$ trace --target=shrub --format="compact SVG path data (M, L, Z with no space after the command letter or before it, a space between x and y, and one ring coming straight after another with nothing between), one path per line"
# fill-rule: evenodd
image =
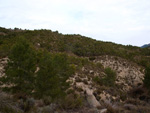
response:
M68 89L67 92L67 94L71 94L75 92L75 90L73 89Z
M93 79L94 82L99 84L100 82L100 78L97 76L96 75Z
M90 62L91 61L93 61L97 58L93 57L89 57Z
M0 113L22 113L22 111L18 108L17 107L16 103L14 102L13 101L11 98L4 93L0 92Z
M29 111L34 107L35 103L35 102L34 98L27 98L27 99L24 104L25 106L25 111Z
M148 88L150 91L150 66L147 66L145 70L145 74L144 81L143 81L146 88Z
M96 66L101 69L104 69L103 65L100 63L96 63Z
M106 77L101 78L97 76L93 78L93 81L98 84L107 86L111 87L115 86L116 74L117 73L110 68L106 68L104 71L106 75L104 76Z
M43 99L44 104L46 105L50 105L52 102L52 98L49 96L44 96Z
M107 86L114 86L115 84L116 76L116 72L114 71L110 68L106 68L104 72L105 72L106 76L103 78L101 82L103 82L101 83Z
M64 99L61 104L64 109L70 109L79 108L83 106L83 98L79 95L74 93L72 94L68 94Z

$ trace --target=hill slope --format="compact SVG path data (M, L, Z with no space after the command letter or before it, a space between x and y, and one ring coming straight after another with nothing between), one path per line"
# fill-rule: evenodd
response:
M122 112L144 112L148 113L150 104L149 101L149 94L147 90L143 87L144 71L145 67L150 64L150 50L146 48L142 48L131 46L126 46L109 42L97 41L93 39L79 35L64 35L56 31L54 32L50 30L38 30L30 31L32 30L10 29L0 28L0 84L1 90L5 91L5 87L9 86L8 88L18 85L11 83L16 83L17 79L21 74L15 74L21 72L28 73L33 70L32 74L35 80L32 79L33 83L29 84L34 87L31 92L27 93L28 88L25 89L25 87L20 89L21 93L16 92L12 89L8 92L15 98L14 102L20 107L12 105L15 109L17 108L21 110L18 112L33 112L37 113L44 112L42 113L56 112L54 111L60 112L64 111L68 113L73 113L80 112L78 113L109 112L119 113ZM35 51L32 53L27 53L21 54L24 58L19 58L25 61L18 62L19 59L11 60L13 54L17 58L22 49L25 51L24 46L30 50ZM59 83L63 86L68 85L65 83L69 83L68 89L62 93L60 88L57 86L61 87ZM7 83L6 79L1 79L1 77L7 78L8 74L17 78L13 79ZM32 64L37 68L32 70L26 66L30 66L30 59ZM20 38L24 40L27 44L18 45ZM21 66L25 67L18 71L13 71L10 73L8 69L20 69ZM21 79L21 83L26 80L25 84L28 84L27 78L23 79L25 75ZM30 58L33 53L36 55L35 58ZM66 80L65 75L69 75L66 82L62 80ZM31 59L34 59L35 63L33 63ZM4 98L1 95L0 100ZM60 98L58 99L54 98L55 96ZM14 67L12 66L18 66L19 68ZM25 60L28 58L29 57L29 60ZM26 68L29 72L25 70ZM40 89L42 87L45 89ZM63 93L66 95L64 97ZM5 107L10 107L6 105ZM70 69L69 71L66 69ZM18 63L23 62L20 64ZM1 108L0 109L5 110Z
M150 52L147 48L143 49L138 47L135 47L130 45L128 46L124 46L122 45L109 42L96 41L96 40L86 37L79 35L64 35L60 33L56 32L52 32L51 30L33 30L35 31L27 30L23 30L17 29L17 28L13 30L2 28L0 28L0 32L2 33L0 36L0 45L1 43L0 50L2 52L1 56L7 54L6 52L9 51L11 46L15 41L17 37L24 37L30 41L36 48L40 48L45 49L52 52L63 52L72 53L78 56L86 56L90 57L91 56L110 55L117 56L130 60L140 63L143 62L139 59L137 58L142 57L144 57L141 59L145 60L144 56L150 56Z

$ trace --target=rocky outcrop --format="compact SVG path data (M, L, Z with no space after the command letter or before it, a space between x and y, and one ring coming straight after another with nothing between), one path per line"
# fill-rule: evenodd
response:
M96 98L93 94L93 89L90 89L87 84L86 86L84 83L77 83L77 87L80 88L82 88L85 93L85 94L87 101L91 107L99 107L100 105L100 104L97 100Z
M76 76L70 78L68 81L72 81L72 86L76 88L77 89L82 89L82 93L83 91L89 105L94 108L101 106L97 99L96 98L93 93L95 88L93 86L93 89L91 83L90 85L91 82L87 80L87 77L83 78L78 77L78 74L74 75ZM86 85L84 82L83 82L86 78L87 83ZM82 80L77 80L80 79ZM81 94L81 91L80 92Z
M116 83L117 84L121 86L123 86L123 90L127 90L127 91L133 87L139 85L143 83L144 76L144 72L143 68L132 62L130 62L124 59L117 57L111 56L105 55L107 56L103 56L95 57L97 58L93 61L96 63L100 62L104 67L104 68L109 67L114 70L115 70L117 74L117 78Z

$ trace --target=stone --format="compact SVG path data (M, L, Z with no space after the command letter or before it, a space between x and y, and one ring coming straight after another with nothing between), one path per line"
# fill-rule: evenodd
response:
M86 91L86 96L87 100L91 107L95 107L102 106L100 104L97 100L93 94L93 91L87 88Z
M101 112L98 113L107 113L107 109L105 108L99 111Z
M126 104L125 103L124 108L128 110L132 110L136 108L136 106L131 104Z

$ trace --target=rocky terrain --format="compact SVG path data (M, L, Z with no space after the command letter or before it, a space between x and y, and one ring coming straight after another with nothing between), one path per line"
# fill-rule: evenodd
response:
M116 71L117 75L116 84L123 86L123 90L125 91L129 91L132 88L139 85L143 84L144 75L144 71L143 67L139 66L136 64L132 62L130 62L124 59L116 57L105 55L107 56L103 56L97 57L94 61L95 63L99 62L105 67L103 68L109 67Z
M117 57L111 56L105 55L107 56L100 56L95 58L92 62L96 63L94 64L101 63L104 68L110 67L111 68L115 71L116 71L117 75L116 84L117 88L110 88L102 86L102 87L94 83L93 78L97 76L101 77L106 75L101 70L92 68L93 67L82 67L82 69L69 79L67 82L71 81L71 87L69 88L74 90L81 95L86 98L87 103L90 108L84 106L84 110L78 110L78 112L84 113L85 109L88 113L105 113L109 111L111 109L115 111L113 113L122 111L127 113L128 112L132 111L132 110L136 112L138 110L137 105L134 105L129 101L134 102L138 101L139 103L137 104L144 104L144 101L140 101L140 100L127 97L127 93L131 90L136 87L141 87L143 83L142 82L144 75L144 71L143 67L139 66L136 64L128 61L124 59ZM0 76L4 76L5 75L4 71L4 67L8 64L7 63L8 58L4 58L0 59ZM73 111L68 111L68 112L73 113L78 113ZM145 107L149 106L150 105L146 105ZM138 105L139 107L143 105ZM125 96L124 98L121 96Z
M118 57L111 56L105 55L107 56L102 56L96 57L93 61L95 64L100 63L106 68L109 67L116 71L117 75L116 83L117 89L115 88L110 88L110 89L106 87L101 88L95 84L94 83L92 79L97 76L101 76L99 77L105 76L105 74L99 70L89 69L85 67L83 67L81 72L80 73L76 73L74 76L69 79L69 81L72 81L72 88L78 92L79 93L85 96L87 101L92 108L100 108L100 110L98 110L98 113L103 113L107 112L108 109L114 109L114 113L117 112L130 112L130 110L135 112L139 110L138 106L141 106L139 105L138 104L144 103L144 102L137 99L139 98L134 99L129 96L126 95L135 88L139 87L139 90L142 86L144 77L144 68L134 63ZM137 105L134 105L131 104L130 101L137 102L135 101L139 102ZM149 105L148 104L144 107L148 108ZM108 106L110 107L112 108L108 108Z

